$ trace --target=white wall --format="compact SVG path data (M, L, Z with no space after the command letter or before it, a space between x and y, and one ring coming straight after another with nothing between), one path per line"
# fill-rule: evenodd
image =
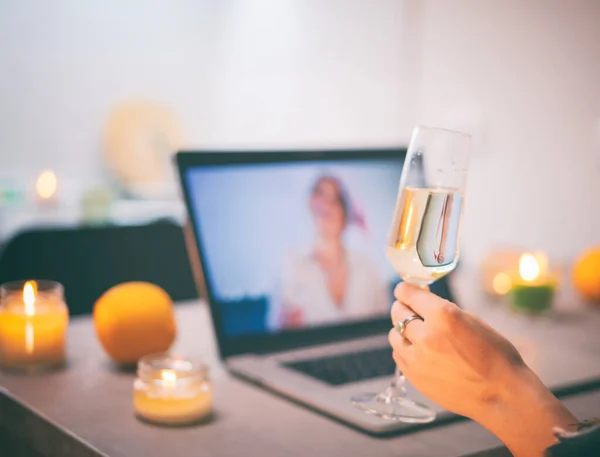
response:
M600 115L600 2L593 0L506 0L499 2L468 0L426 0L420 2L418 36L420 63L417 120L431 124L454 124L456 116L468 124L481 124L470 171L463 239L466 262L474 262L494 243L512 243L531 249L544 249L556 259L568 260L585 247L600 243L600 137L595 129Z
M103 125L111 109L120 101L132 98L151 98L169 105L179 118L191 146L266 145L391 144L407 135L403 78L405 69L401 66L402 3L392 0L360 1L280 0L234 1L94 1L64 0L57 2L11 0L0 2L0 155L3 167L49 166L72 173L94 174L99 170Z
M489 2L473 0L335 0L127 1L78 1L4 0L0 7L0 171L48 167L77 176L97 176L101 167L102 126L112 107L124 99L146 97L167 103L179 117L190 145L223 147L272 145L285 146L390 144L407 140L415 121L448 126L479 126L469 183L463 244L468 264L477 261L492 243L518 243L568 259L583 247L600 240L598 139L593 130L600 115L600 2L592 0L540 0Z
M220 143L277 143L299 145L324 144L390 144L406 137L408 105L412 106L411 93L405 83L410 75L402 61L403 31L403 3L391 0L365 1L274 0L258 2L230 2L223 12L224 22L218 50L223 64L216 86L216 131L212 139Z
M11 0L0 3L0 63L1 67L0 148L4 167L50 166L64 173L92 175L98 172L101 161L102 135L105 122L112 108L119 102L133 98L150 98L166 103L176 111L186 129L202 135L204 127L211 118L212 104L207 102L215 72L214 57L210 42L214 39L215 14L207 2L109 1L93 1L63 0L57 2Z

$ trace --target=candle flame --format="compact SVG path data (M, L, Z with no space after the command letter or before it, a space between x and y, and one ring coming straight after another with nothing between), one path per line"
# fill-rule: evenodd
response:
M37 283L34 281L27 281L24 286L23 293L23 299L25 306L25 315L31 316L35 314L35 303L37 292Z
M41 198L46 200L51 198L55 193L57 189L58 183L57 177L53 170L44 170L39 176L36 183L36 189L38 194Z
M492 285L493 289L496 293L500 295L504 295L508 293L512 287L512 283L511 279L508 274L504 273L498 273L493 279Z
M535 256L526 252L525 254L521 255L519 262L519 272L522 278L526 281L533 281L540 276L540 266Z
M177 377L177 376L174 370L162 370L161 373L161 378L164 382L164 386L174 387L176 383Z

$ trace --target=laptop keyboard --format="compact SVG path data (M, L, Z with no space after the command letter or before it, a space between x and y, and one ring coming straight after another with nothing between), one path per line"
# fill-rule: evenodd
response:
M335 386L341 385L384 376L390 376L394 373L395 365L392 356L392 350L389 346L375 349L357 352L340 354L305 360L295 362L285 363L284 366Z

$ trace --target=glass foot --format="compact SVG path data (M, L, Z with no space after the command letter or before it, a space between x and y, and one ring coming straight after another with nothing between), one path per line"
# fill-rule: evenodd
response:
M425 406L404 397L390 397L386 395L371 393L352 396L351 401L354 406L369 414L388 420L393 420L411 423L426 423L431 422L435 419L436 415L432 410Z

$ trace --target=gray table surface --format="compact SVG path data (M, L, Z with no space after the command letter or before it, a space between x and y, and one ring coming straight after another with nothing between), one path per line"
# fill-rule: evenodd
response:
M134 417L132 406L132 386L134 375L116 370L103 353L96 339L90 318L73 319L69 332L69 366L65 370L33 376L26 376L0 372L0 424L46 457L76 457L91 456L124 457L274 456L412 456L458 456L483 451L500 445L498 440L476 423L463 421L390 438L376 438L363 434L230 376L219 362L207 307L202 302L177 305L179 333L174 351L205 360L211 366L215 389L215 419L208 424L186 428L165 428L142 423ZM560 297L555 311L546 316L533 319L510 313L505 307L481 297L473 280L460 282L458 300L466 308L479 315L511 339L544 380L577 373L583 376L596 374L600 379L600 311L584 305L567 292ZM600 415L600 390L566 397L565 402L581 419Z

